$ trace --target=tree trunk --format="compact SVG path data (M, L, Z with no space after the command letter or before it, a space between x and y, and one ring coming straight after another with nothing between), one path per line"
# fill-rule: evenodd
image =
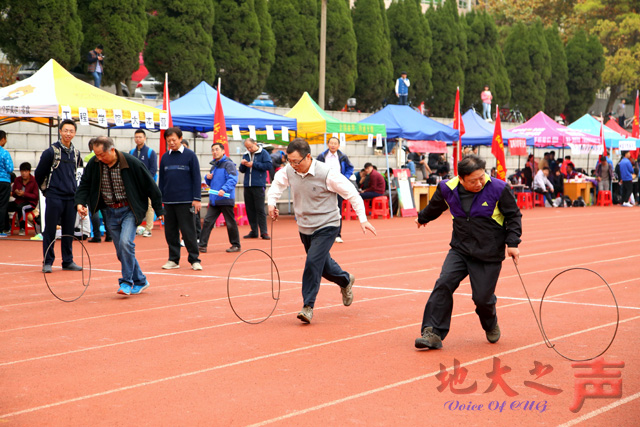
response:
M610 96L606 106L605 115L609 115L609 113L613 111L614 105L616 100L621 93L622 93L623 89L622 85L616 85L610 87Z

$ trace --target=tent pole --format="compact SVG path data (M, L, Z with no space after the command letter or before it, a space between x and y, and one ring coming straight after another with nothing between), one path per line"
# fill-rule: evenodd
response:
M52 136L53 119L51 116L49 119L49 145L51 146L53 142L52 141Z
M385 155L386 159L387 179L389 187L389 200L390 218L393 218L393 208L392 204L391 185L390 175L389 162L389 156L387 148L387 137L385 137L384 146Z

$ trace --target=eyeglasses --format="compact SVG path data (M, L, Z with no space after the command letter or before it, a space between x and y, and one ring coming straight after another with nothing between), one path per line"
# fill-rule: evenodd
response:
M297 166L307 158L307 156L304 157L298 161L297 162L295 161L290 161L290 163L292 167Z
M60 133L75 133L75 130L73 129L67 129L63 130L60 130Z

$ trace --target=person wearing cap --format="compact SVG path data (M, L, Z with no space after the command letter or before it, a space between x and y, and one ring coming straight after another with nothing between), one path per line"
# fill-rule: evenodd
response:
M401 72L401 77L396 80L395 91L398 98L398 105L408 105L408 89L410 85L410 82L407 76L407 71Z

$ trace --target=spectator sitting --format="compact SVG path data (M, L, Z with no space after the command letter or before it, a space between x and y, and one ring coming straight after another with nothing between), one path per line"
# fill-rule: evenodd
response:
M576 170L575 172L573 163L568 163L566 168L566 172L565 176L567 180L575 179L577 175Z
M416 170L420 170L422 176L421 180L427 180L432 171L428 164L426 157L423 153L417 152L413 152L409 154L408 159L412 161L414 165Z
M554 191L554 187L548 179L548 177L550 172L548 167L544 167L535 175L532 188L534 192L545 195L544 196L551 206L555 207L554 201L550 193Z
M569 155L567 155L562 163L561 167L560 165L560 170L564 176L567 176L567 166L570 165L572 166L572 170L575 170L575 165L571 160L571 156Z
M39 197L38 187L34 177L31 174L31 163L25 162L20 165L20 176L16 177L12 189L12 195L16 199L8 204L8 212L14 212L20 217L20 228L19 235L25 235L25 222L27 217L27 213L33 210L37 206Z
M275 150L271 153L271 157L272 165L274 170L274 174L281 168L285 165L287 161L287 157L285 152L280 150L281 151L275 151Z
M385 183L384 179L381 174L377 171L371 163L367 162L364 166L364 171L369 179L368 186L361 191L360 196L364 199L374 199L372 198L383 196L385 191Z
M449 178L450 168L451 170L450 165L446 158L444 154L441 154L437 164L436 173L443 179Z

